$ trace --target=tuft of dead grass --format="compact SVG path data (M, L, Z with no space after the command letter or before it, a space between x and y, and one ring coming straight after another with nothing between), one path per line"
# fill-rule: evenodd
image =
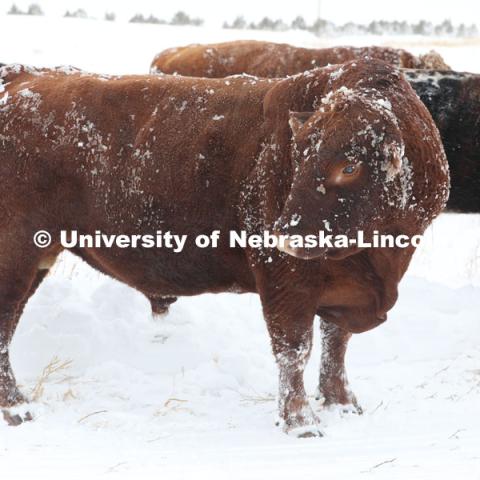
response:
M56 355L52 359L44 368L31 392L31 397L32 401L38 401L43 395L46 382L54 375L66 370L71 366L72 362L71 360L61 361Z
M77 396L74 391L70 388L65 392L64 393L62 399L64 402L77 399Z
M173 412L177 413L180 412L184 412L194 414L194 411L187 407L181 405L189 402L188 400L176 398L168 398L165 402L161 408L156 410L152 415L156 417L161 416L165 416Z
M108 413L108 410L100 410L98 411L92 412L80 418L77 422L77 423L81 423L82 422L88 418L89 418L95 415L106 413Z
M268 393L266 394L245 395L241 395L241 402L249 403L258 404L273 402L276 400L276 396Z

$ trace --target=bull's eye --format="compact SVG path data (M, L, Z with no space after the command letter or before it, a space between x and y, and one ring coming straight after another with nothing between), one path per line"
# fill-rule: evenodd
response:
M355 182L358 178L360 173L362 170L361 166L362 162L358 161L360 162L336 165L336 168L333 168L331 173L328 178L328 183L336 185L348 185Z
M351 164L349 165L347 165L342 171L342 173L346 175L350 175L356 172L356 166Z

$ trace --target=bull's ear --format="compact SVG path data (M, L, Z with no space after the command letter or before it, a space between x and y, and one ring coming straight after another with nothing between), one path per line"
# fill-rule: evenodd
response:
M296 135L300 129L304 124L304 123L308 121L314 113L315 112L290 112L289 120L289 124L292 131L294 135Z

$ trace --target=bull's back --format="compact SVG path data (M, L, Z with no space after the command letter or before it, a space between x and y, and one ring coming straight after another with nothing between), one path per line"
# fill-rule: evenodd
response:
M293 49L288 45L257 41L236 41L214 44L195 44L167 49L156 56L152 63L151 68L152 73L174 74L212 78L222 78L230 75L243 74L243 73L271 78L282 75L282 70L276 69L271 55L279 54L281 49L284 56L286 48ZM279 75L275 75L278 70Z
M384 61L395 66L409 68L420 67L419 61L415 56L404 50L385 47L359 47L345 46L317 49L312 49L297 47L291 45L257 41L236 41L216 44L198 44L169 49L159 54L154 60L151 66L152 72L175 73L188 76L201 76L215 78L244 73L264 77L273 78L296 74L312 68L342 63L367 56Z
M232 191L234 179L241 177L243 169L247 171L257 149L255 139L259 134L263 120L262 103L263 89L242 80L237 81L237 90L220 81L142 77L104 78L79 74L67 75L58 72L50 74L20 74L6 84L6 95L0 115L0 130L9 147L13 163L24 161L30 172L56 171L88 187L90 195L97 195L101 185L106 184L111 192L121 190L126 197L144 192L164 201L168 208L179 210L183 202L197 205L200 199L207 204L211 196L218 206L220 196ZM222 181L223 189L216 190L216 183Z
M20 71L11 71L3 77L5 94L0 105L1 211L15 212L16 218L24 218L33 230L46 229L55 236L62 228L92 234L97 230L107 234L153 234L158 231L187 235L189 239L181 257L167 249L127 250L117 249L76 251L90 264L144 291L172 295L190 294L227 289L237 285L244 289L251 285L251 276L241 252L220 247L214 256L211 250L196 248L193 242L195 236L217 230L236 229L238 198L243 179L251 169L261 145L263 117L263 97L269 85L242 79L227 82L192 79L137 77L108 78L76 73L69 75L56 71Z
M6 76L4 103L0 108L0 155L2 159L2 189L19 198L28 198L26 209L45 207L54 220L61 219L63 224L84 226L94 220L99 230L121 224L132 231L139 222L154 229L166 224L173 228L188 224L199 230L207 230L233 222L235 198L243 174L250 169L258 147L255 142L260 133L263 120L262 95L255 86L240 81L237 90L220 81L142 77L105 78L76 73L69 75L59 72L23 72ZM51 208L59 208L55 215L51 215ZM73 207L64 209L65 203Z

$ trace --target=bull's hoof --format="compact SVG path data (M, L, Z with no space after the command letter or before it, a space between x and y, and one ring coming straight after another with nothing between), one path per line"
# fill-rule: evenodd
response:
M282 426L283 431L290 436L298 438L320 438L324 436L324 434L318 426L320 422L317 416L313 412L309 406L306 405L294 414L288 416L286 420L281 419L277 419L276 424L278 426Z
M362 415L363 411L362 407L357 404L350 403L346 404L335 402L337 403L325 403L321 406L325 409L333 411L338 411L342 415Z
M0 407L12 407L24 403L28 402L27 398L23 395L17 387L12 388L7 391L0 391Z
M315 425L310 425L308 426L292 428L285 431L290 436L298 438L319 438L324 437L323 432Z
M345 390L338 394L333 394L321 391L318 387L315 394L315 399L320 402L323 408L337 410L345 414L352 414L363 415L363 409L359 404L354 394L350 390Z
M344 405L346 404L342 405L339 405L339 408L341 408L342 413L349 414L362 415L363 413L363 409L360 405L356 404L350 404Z
M25 422L32 421L33 417L31 413L27 411L23 415L10 413L7 409L2 409L3 418L6 423L10 426L18 426Z
M293 437L300 438L320 438L326 436L319 428L316 424L303 426L291 427L287 427L284 421L278 418L275 423L276 426L282 426L283 431L288 435Z
M169 308L166 308L166 309L160 312L157 311L155 312L152 311L152 320L155 322L159 322L163 320L168 314L169 312Z

